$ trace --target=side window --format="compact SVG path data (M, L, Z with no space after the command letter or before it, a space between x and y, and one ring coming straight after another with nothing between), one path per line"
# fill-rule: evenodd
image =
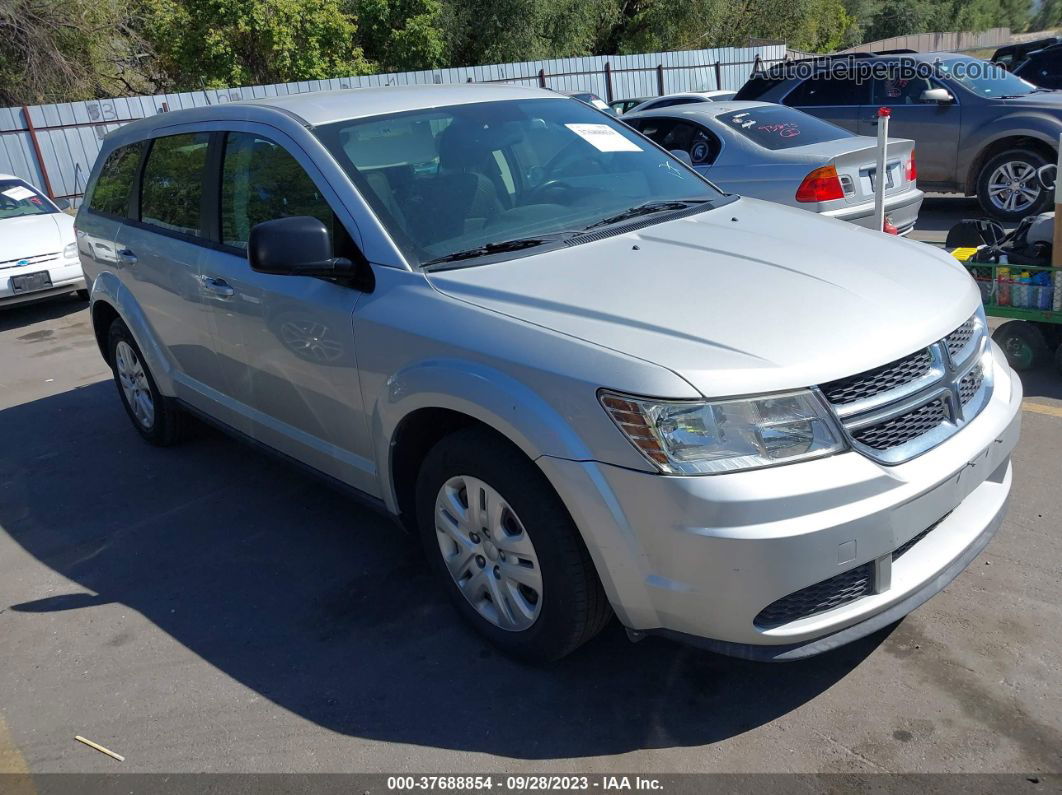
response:
M928 79L916 77L912 79L895 79L875 80L873 84L873 104L880 105L911 105L924 104L921 99L922 92L934 87ZM935 106L937 103L929 103Z
M141 144L135 144L118 148L109 155L101 168L90 198L88 202L89 209L95 212L123 217L127 216L130 193L139 163L141 150Z
M206 168L209 133L196 133L157 138L152 142L144 169L141 191L140 220L144 223L192 236L205 236L200 223L204 173Z
M868 81L858 82L853 78L849 79L841 75L822 74L809 78L789 93L783 101L785 105L800 107L815 106L850 106L870 104L870 86Z
M220 204L222 243L245 250L251 228L264 221L293 216L310 216L320 219L330 230L334 229L332 209L304 170L288 152L274 142L250 133L229 133L226 137L222 173Z
M682 120L664 118L638 119L640 132L668 151L683 151L689 154L692 164L696 166L710 165L716 159L721 147L720 141L715 135L699 125Z

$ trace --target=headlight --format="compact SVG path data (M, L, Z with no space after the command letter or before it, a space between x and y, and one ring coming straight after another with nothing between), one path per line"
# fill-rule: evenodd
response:
M754 398L711 401L658 401L622 395L602 390L599 395L602 404L621 430L642 454L667 474L709 474L759 468L816 458L843 451L846 445L839 429L828 409L816 395L806 390Z
M75 242L67 245L64 249L63 256L68 259L76 257L78 253L77 243Z

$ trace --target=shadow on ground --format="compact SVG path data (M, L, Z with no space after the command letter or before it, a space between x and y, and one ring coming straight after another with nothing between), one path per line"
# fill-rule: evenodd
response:
M619 753L641 748L701 745L742 733L793 710L840 680L883 640L888 630L810 662L770 665L731 660L653 638L633 646L615 623L599 638L567 660L543 670L525 667L499 656L462 625L432 580L413 541L383 518L303 474L207 429L181 447L163 451L143 444L129 425L110 384L103 382L0 412L0 525L38 560L80 585L62 595L9 606L24 613L93 609L115 601L133 608L212 665L286 709L331 730L360 737L536 759ZM113 646L123 643L122 626L113 626Z
M78 312L85 312L88 305L86 301L71 294L42 299L37 301L0 308L0 332L24 327L45 321L57 319Z

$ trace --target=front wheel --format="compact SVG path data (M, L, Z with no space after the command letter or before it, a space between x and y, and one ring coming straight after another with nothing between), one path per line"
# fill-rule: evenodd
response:
M1049 192L1042 188L1037 175L1038 170L1049 162L1036 152L1026 149L1013 149L1001 153L989 159L982 167L977 180L977 198L983 210L991 216L1004 221L1017 221L1024 217L1042 212L1049 202Z
M431 450L420 469L417 485L417 520L426 555L459 612L479 632L508 654L530 662L548 662L565 656L600 632L612 612L584 543L566 509L541 472L520 451L485 429L471 428L446 437Z

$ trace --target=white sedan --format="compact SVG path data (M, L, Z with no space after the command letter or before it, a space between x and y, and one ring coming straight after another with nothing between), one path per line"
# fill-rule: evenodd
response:
M62 211L61 206L66 202L54 202L20 178L0 173L0 307L76 291L81 298L88 298L76 243L73 218Z

